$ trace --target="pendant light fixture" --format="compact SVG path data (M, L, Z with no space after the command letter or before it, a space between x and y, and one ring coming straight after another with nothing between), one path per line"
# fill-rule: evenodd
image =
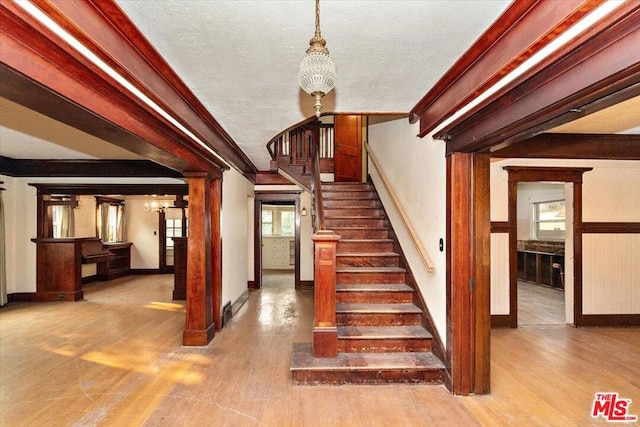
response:
M321 98L334 88L336 79L336 66L326 47L326 41L322 38L320 30L319 11L319 0L315 0L315 32L314 36L309 43L310 47L306 50L306 56L302 59L299 69L299 83L302 89L315 98L315 115L319 118L322 107Z

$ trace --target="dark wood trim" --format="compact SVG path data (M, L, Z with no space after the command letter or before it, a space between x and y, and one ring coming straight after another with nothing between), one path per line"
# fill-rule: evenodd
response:
M495 151L529 138L552 128L600 110L637 95L640 85L640 62L628 52L635 51L640 35L640 3L627 2L592 27L510 83L473 109L442 129L435 137L447 141L447 152L462 151Z
M420 119L420 136L424 136L456 111L463 107L507 74L539 51L551 42L569 27L604 1L581 1L577 0L558 2L536 1L514 2L492 25L460 58L420 101L411 111L412 123Z
M576 134L554 133L545 133L492 152L492 158L549 158L574 159L633 160L640 160L640 135L598 134Z
M582 314L582 326L599 327L635 327L640 326L640 314L617 314L595 315L591 314L587 315Z
M164 274L166 273L162 273L159 269L147 268L139 268L135 269L130 269L127 274L134 275L153 275Z
M37 183L29 183L29 185L35 187L39 194L96 195L112 194L131 195L165 194L174 195L188 195L188 184L61 184L49 183L45 184Z
M215 179L210 182L209 190L210 194L210 206L211 258L211 278L213 290L212 292L213 320L216 332L222 330L222 258L223 246L221 222L223 191L222 179Z
M292 184L288 179L281 175L273 172L259 171L255 176L255 185L290 185Z
M185 328L183 332L183 346L205 346L214 338L215 332L213 298L212 250L211 211L211 178L205 173L191 173L186 175L189 180L189 228L187 248L187 284L186 315Z
M494 328L511 328L511 316L509 315L491 315L491 327Z
M510 230L510 226L508 221L492 221L491 224L491 233L508 233Z
M273 202L289 202L294 204L295 216L295 264L294 271L295 289L302 289L302 284L300 278L301 219L300 214L300 194L303 190L284 190L282 191L255 191L254 196L254 274L253 289L260 289L262 286L262 246L261 219L262 203L267 204Z
M573 229L574 233L573 240L573 263L574 273L573 296L574 326L583 326L582 310L583 308L582 282L583 273L582 264L583 253L582 252L582 208L583 204L582 193L582 182L573 182Z
M472 268L474 281L471 298L471 304L473 312L473 350L474 359L473 374L474 378L473 393L479 395L488 394L490 390L490 340L491 318L490 310L491 304L490 294L491 282L490 276L491 260L490 181L490 154L474 154L472 160L471 182L472 200L472 215L473 227L470 238L473 245L473 255Z
M635 234L640 233L640 222L582 222L582 234L600 233L609 234Z
M7 294L7 304L13 303L20 302L38 302L37 293L35 292L19 292L15 293Z
M158 250L159 270L163 273L169 273L166 262L166 214L162 210L158 212Z
M300 283L300 290L313 290L315 285L315 284L314 280L301 280Z
M159 177L182 178L182 173L148 160L48 160L26 159L16 159L0 156L0 173L14 177Z
M447 361L452 381L451 392L455 394L467 395L472 392L474 377L473 368L474 364L473 345L474 335L471 283L473 275L473 244L471 240L473 216L471 211L473 196L471 188L472 156L466 153L455 153L447 157L447 236L448 242L447 249Z
M251 280L247 282L247 285L248 289L257 289L255 284L255 280Z
M503 169L507 171L509 175L509 181L517 183L520 182L568 182L581 183L583 174L594 169L591 167L586 168L572 167L547 167L513 166L505 166Z

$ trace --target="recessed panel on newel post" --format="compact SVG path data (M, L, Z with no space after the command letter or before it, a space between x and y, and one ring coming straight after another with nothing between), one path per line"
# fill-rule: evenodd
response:
M335 310L336 300L336 249L340 236L329 230L323 230L317 232L312 238L314 242L315 251L315 263L314 272L315 282L314 286L315 300L315 313L313 335L313 357L335 357L337 353L337 342L338 336L336 322L336 314Z

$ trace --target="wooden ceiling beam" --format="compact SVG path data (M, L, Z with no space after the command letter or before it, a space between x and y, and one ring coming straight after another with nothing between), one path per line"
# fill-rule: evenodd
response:
M518 143L510 145L505 148L491 152L491 157L496 158L550 158L575 159L636 160L640 160L640 135L604 134L577 134L555 133L544 133Z
M0 173L14 177L153 177L184 178L181 173L158 164L147 160L52 160L30 159L16 159L0 156Z
M0 15L3 23L0 33L0 42L3 46L0 60L7 68L67 101L67 106L75 105L107 123L102 127L114 126L152 147L144 149L142 144L135 143L128 149L172 168L182 163L181 171L198 170L218 175L231 164L253 182L256 168L217 122L113 1L78 0L73 2L33 0L33 4L58 25L82 44L105 64L117 73L117 77L90 61L56 34L15 3L1 2ZM168 114L169 118L149 103L155 105ZM180 159L167 162L168 156ZM41 109L51 113L51 108L41 107ZM218 154L224 161L212 154L209 150ZM70 117L76 121L79 114ZM23 104L19 98L13 101Z
M473 44L433 87L411 110L410 119L412 123L420 120L420 131L419 136L423 137L446 119L462 108L517 67L546 46L568 28L601 4L604 0L576 0L554 1L535 0L513 2L488 30Z
M477 107L444 128L435 137L447 141L447 152L478 152L501 149L539 134L554 127L571 121L640 94L640 56L632 54L640 44L640 4L636 2L627 2L590 29L486 100Z

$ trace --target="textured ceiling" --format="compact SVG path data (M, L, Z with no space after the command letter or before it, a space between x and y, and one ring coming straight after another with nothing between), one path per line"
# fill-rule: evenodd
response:
M314 0L231 1L223 0L116 0L122 8L260 170L268 169L269 159L265 145L277 133L303 119L313 115L313 99L299 88L297 81L298 65L314 32ZM489 27L508 5L510 1L394 0L390 1L320 0L321 32L338 67L337 88L323 100L324 112L408 112L416 103L478 37Z

